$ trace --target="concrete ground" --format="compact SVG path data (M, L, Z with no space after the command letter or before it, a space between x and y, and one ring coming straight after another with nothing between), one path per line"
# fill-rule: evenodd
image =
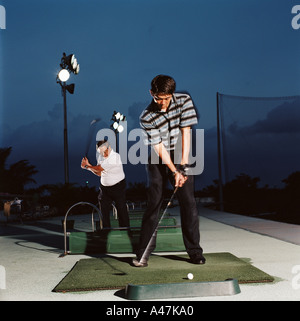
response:
M200 208L200 217L201 245L206 253L219 252L229 252L238 257L246 259L254 266L275 277L275 282L263 284L240 284L241 293L230 296L198 297L190 298L176 298L176 301L294 301L300 300L300 226L276 222L210 210L205 208ZM60 217L41 220L34 222L11 222L7 223L4 214L0 211L0 301L129 301L120 295L118 290L111 290L75 293L57 293L51 292L70 270L79 259L90 257L86 255L68 255L62 258L60 256L64 250L63 231ZM176 207L170 210L171 214L178 216L180 210ZM82 219L83 224L89 225L88 219ZM128 256L128 254L122 254L121 256ZM173 301L167 299L163 301Z

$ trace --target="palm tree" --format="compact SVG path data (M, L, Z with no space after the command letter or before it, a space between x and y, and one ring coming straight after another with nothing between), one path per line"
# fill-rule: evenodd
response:
M37 182L31 177L35 174L39 172L34 165L30 165L29 160L21 160L13 164L9 167L8 169L6 165L7 159L11 153L12 147L6 148L0 148L0 192L6 192L19 194L24 192L25 185L29 183L35 183Z

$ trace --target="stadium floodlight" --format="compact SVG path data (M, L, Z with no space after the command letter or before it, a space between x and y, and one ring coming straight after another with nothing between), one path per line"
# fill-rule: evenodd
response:
M117 129L119 133L123 132L124 130L123 124L122 126L120 123Z
M113 128L113 129L117 130L119 125L118 122L114 122L112 126Z
M60 64L61 69L57 75L56 82L59 83L62 89L62 92L64 104L64 158L65 180L65 184L69 184L69 173L68 150L67 126L67 113L66 94L67 90L70 94L74 93L75 84L71 84L67 85L66 83L69 79L71 73L78 74L80 69L78 62L74 54L69 55L67 56L64 52Z
M126 117L122 114L119 112L114 111L112 118L113 122L111 126L115 132L116 133L120 133L124 131L124 127L121 123L125 121L126 119Z
M69 80L70 76L70 74L68 70L67 69L63 69L58 73L58 77L60 81L65 82Z
M79 65L77 60L74 54L71 54L67 56L64 52L61 61L61 67L64 68L68 69L71 72L75 74L78 74L80 69L80 65Z

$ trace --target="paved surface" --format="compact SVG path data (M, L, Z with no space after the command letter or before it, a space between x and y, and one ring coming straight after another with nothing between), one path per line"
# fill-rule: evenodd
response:
M282 301L289 300L296 301L300 300L300 226L275 222L200 208L201 245L206 253L219 252L229 252L238 257L246 259L258 268L275 277L275 282L264 284L240 285L241 293L232 296L201 297L176 299L176 301L267 301ZM37 301L128 301L114 290L74 293L53 293L53 289L71 269L78 260L89 257L85 255L69 255L63 258L58 257L63 253L63 233L61 223L61 217L34 222L27 222L22 225L18 222L6 223L6 219L0 211L0 301ZM178 215L179 209L176 207L171 210L173 215Z

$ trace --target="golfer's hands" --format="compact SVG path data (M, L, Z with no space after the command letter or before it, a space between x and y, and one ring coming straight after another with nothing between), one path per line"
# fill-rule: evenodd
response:
M187 176L185 176L181 173L177 171L176 171L174 176L175 182L175 187L182 187L186 181L187 180Z
M85 169L85 166L91 166L91 165L88 160L87 157L84 157L81 162L81 168Z

